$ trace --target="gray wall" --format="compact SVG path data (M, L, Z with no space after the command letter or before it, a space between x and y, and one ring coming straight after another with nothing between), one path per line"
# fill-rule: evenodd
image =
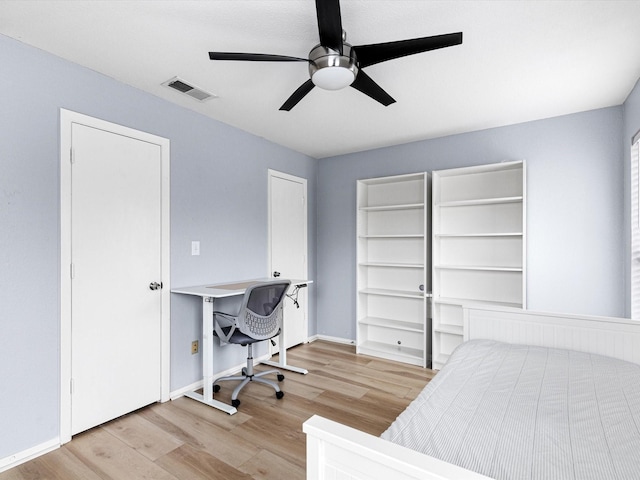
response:
M528 308L541 310L617 316L625 315L625 241L623 142L623 107L615 107L590 112L481 131L325 159L320 162L318 181L318 268L317 273L319 333L344 338L355 339L356 293L356 179L525 159L527 163L527 186Z
M315 226L317 161L187 110L0 35L0 93L0 279L0 460L55 438L59 435L59 334L60 256L59 205L59 111L61 107L171 139L171 285L181 286L267 275L267 169L271 168L308 179L310 276L315 277ZM201 379L201 355L190 355L190 341L201 337L201 304L198 299L172 295L171 320L171 390L178 389ZM242 347L230 347L216 358L219 370L242 363ZM311 285L309 334L316 333L314 294ZM201 255L193 258L190 253L191 240L201 241Z

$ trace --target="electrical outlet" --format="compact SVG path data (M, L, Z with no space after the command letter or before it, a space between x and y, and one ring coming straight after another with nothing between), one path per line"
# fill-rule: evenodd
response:
M197 354L199 350L199 344L198 340L196 340L192 342L191 347L191 354Z

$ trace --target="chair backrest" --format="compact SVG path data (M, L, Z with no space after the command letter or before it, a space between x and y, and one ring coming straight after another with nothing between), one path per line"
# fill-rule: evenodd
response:
M247 288L243 300L237 319L237 328L243 333L257 340L265 340L273 337L277 335L282 325L282 305L287 291L291 283L289 280L279 280L258 283Z

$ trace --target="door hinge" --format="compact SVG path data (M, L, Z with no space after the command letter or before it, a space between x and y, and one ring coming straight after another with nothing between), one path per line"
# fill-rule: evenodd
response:
M71 263L70 266L70 278L73 279L75 278L75 268L74 263Z
M73 164L75 163L75 152L73 148L71 149L70 150L70 163Z
M73 378L71 379L70 380L70 394L74 395L74 382Z

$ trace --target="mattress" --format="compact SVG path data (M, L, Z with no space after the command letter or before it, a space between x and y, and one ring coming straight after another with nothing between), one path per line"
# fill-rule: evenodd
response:
M559 349L508 344L487 340L472 340L459 346L442 369L417 397L383 434L382 438L497 479L640 479L640 366L604 356Z

